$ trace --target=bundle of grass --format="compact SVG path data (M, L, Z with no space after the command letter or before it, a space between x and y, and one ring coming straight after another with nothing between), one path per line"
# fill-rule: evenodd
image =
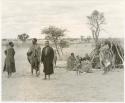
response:
M109 40L111 41L107 40L109 43L110 46L111 44L111 50L113 53L115 57L115 61L113 62L115 62L115 66L119 68L119 67L123 67L124 57L124 50L123 46L122 46L120 41L116 40Z

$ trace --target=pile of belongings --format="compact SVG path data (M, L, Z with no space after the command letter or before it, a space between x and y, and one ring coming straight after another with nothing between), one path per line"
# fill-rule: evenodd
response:
M77 56L76 59L76 61L74 65L75 65L73 70L77 71L77 70L81 72L81 73L85 72L88 73L92 73L92 67L91 62L87 56L89 55L87 55L83 58L81 58Z
M82 66L81 64L82 71L88 73L92 73L92 66L90 61L88 60L83 61L81 62Z

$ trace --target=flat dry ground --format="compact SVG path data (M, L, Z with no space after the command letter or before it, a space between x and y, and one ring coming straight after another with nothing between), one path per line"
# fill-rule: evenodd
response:
M66 71L65 64L66 66L66 62L65 60L61 61L58 61L57 64L58 68L55 68L55 74L51 76L51 80L43 80L44 75L42 71L43 69L42 64L41 67L41 73L40 77L36 77L31 75L30 70L30 66L27 60L26 56L27 48L23 48L22 47L14 49L16 50L15 61L16 59L16 67L17 71L9 80L7 77L7 73L3 73L2 76L2 100L5 101L90 101L88 102L100 101L104 102L105 101L115 101L115 102L119 101L123 102L124 98L124 70L122 69L117 69L113 72L110 72L106 75L102 75L102 71L100 70L93 70L93 73L83 73L79 76L76 75L76 72L72 71ZM65 49L64 51L66 55L63 57L67 57L70 53L72 51L76 54L78 54L82 56L86 53L91 51L92 47L90 44L83 45L79 44L80 45L77 44L73 45L69 48ZM4 59L5 57L3 53L2 58L2 63L4 63ZM61 68L58 67L63 67Z

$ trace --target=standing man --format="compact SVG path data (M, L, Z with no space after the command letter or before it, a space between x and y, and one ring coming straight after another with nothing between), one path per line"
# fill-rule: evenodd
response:
M45 44L45 46L42 51L41 62L43 62L44 68L43 72L45 73L45 78L43 79L46 79L47 74L49 79L50 79L50 75L54 73L53 68L53 62L54 56L54 52L53 48L49 46L49 41L46 41Z
M39 45L37 44L37 40L35 37L32 41L32 45L29 49L27 53L27 57L29 62L31 65L31 72L33 76L33 69L37 70L36 71L36 76L39 76L40 74L40 65L41 53L41 49Z

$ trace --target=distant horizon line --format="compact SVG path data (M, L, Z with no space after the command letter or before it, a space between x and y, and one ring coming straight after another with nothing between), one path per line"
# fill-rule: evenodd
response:
M63 39L77 39L81 37L79 37L63 37ZM8 40L6 39L11 40L16 40L18 38L2 38L2 40ZM121 38L122 39L123 38L124 40L124 37L100 37L100 39L103 38ZM41 40L39 39L44 40L45 40L45 38L37 38L35 39ZM28 40L35 38L35 37L31 37L33 38L28 38ZM92 39L93 39L93 38L92 37Z

